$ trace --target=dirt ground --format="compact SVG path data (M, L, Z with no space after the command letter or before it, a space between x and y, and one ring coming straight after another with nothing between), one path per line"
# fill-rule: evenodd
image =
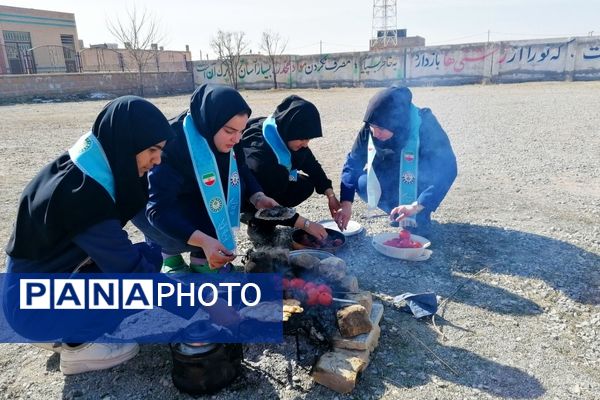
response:
M366 220L364 203L356 202L354 218L366 227L366 235L351 238L341 254L362 286L384 300L405 292L435 291L444 303L436 319L442 337L430 321L419 321L386 303L380 345L351 395L340 395L312 382L305 365L295 362L295 343L289 337L283 344L247 346L244 378L212 398L355 399L598 399L600 393L600 82L414 88L414 104L431 108L448 133L459 161L459 176L435 216L432 259L422 263L394 260L378 254L370 244L371 235L391 229L383 218ZM1 344L0 351L0 398L52 399L189 398L176 390L170 380L171 359L167 345L145 345L135 359L111 370L66 377L58 370L58 356L29 345ZM21 189L43 165L65 150L88 129L105 101L0 106L0 243L8 241ZM339 182L340 169L361 122L368 99L377 89L294 90L317 105L322 115L325 136L310 144L334 182ZM289 91L243 91L256 116L267 115ZM299 210L314 220L328 218L325 198L315 195ZM170 118L187 106L188 96L152 99ZM245 249L251 244L242 231L239 244Z

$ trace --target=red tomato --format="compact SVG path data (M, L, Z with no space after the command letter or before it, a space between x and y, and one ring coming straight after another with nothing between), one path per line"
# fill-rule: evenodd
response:
M327 292L321 292L320 294L319 292L318 300L319 304L323 306L329 306L332 304L333 300L331 294Z
M325 292L329 294L333 293L332 292L332 290L328 285L324 284L320 284L322 285L317 286L317 289L320 293Z
M317 287L317 285L313 282L306 282L304 286L304 290L308 292L311 289L316 289Z
M304 287L305 282L303 279L299 278L293 278L290 282L290 287L294 288L301 289Z
M409 240L411 236L411 235L410 231L406 230L401 230L399 234L399 238L403 240Z
M319 294L320 294L316 288L312 288L307 290L307 295L306 304L311 306L319 304Z
M411 243L410 240L402 239L404 240L400 240L397 247L404 248L409 248L411 247Z

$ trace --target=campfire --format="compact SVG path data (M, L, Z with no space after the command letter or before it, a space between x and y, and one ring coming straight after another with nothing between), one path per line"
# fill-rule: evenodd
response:
M380 334L379 323L383 313L383 306L379 303L374 304L370 292L360 290L357 278L348 273L344 260L322 251L309 250L289 251L278 248L262 248L249 253L245 267L246 272L271 273L281 273L284 297L284 334L296 336L297 354L298 358L298 337L304 335L313 345L317 360L312 369L312 376L315 381L340 393L349 393L355 386L358 375L367 367L371 353L377 345Z

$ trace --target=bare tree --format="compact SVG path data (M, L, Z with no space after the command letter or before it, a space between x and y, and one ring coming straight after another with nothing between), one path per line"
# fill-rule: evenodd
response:
M229 83L237 90L238 88L239 68L241 56L248 48L248 43L245 39L245 33L240 31L238 32L232 32L219 30L216 37L212 38L210 44L212 49L217 55L219 60L224 63L228 70Z
M143 74L152 59L156 59L156 48L158 43L164 41L164 36L161 32L159 21L150 13L145 9L138 12L137 7L134 5L132 10L127 10L127 19L123 22L117 17L112 21L107 21L108 28L112 35L119 41L123 43L127 53L134 63L138 73L138 88L140 97L144 95Z
M276 66L276 58L281 55L284 51L287 45L287 40L284 41L280 36L279 33L275 33L270 31L264 31L262 34L260 49L267 53L271 64L272 75L273 75L274 88L277 89Z

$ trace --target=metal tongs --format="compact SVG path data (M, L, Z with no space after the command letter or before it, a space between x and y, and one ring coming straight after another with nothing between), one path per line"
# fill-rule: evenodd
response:
M239 257L243 257L246 255L244 254L235 253L227 254L223 252L224 251L219 250L219 253L224 256L228 257L232 257L236 258Z
M360 303L354 300L344 299L333 297L332 300L337 302L351 304L360 304Z

